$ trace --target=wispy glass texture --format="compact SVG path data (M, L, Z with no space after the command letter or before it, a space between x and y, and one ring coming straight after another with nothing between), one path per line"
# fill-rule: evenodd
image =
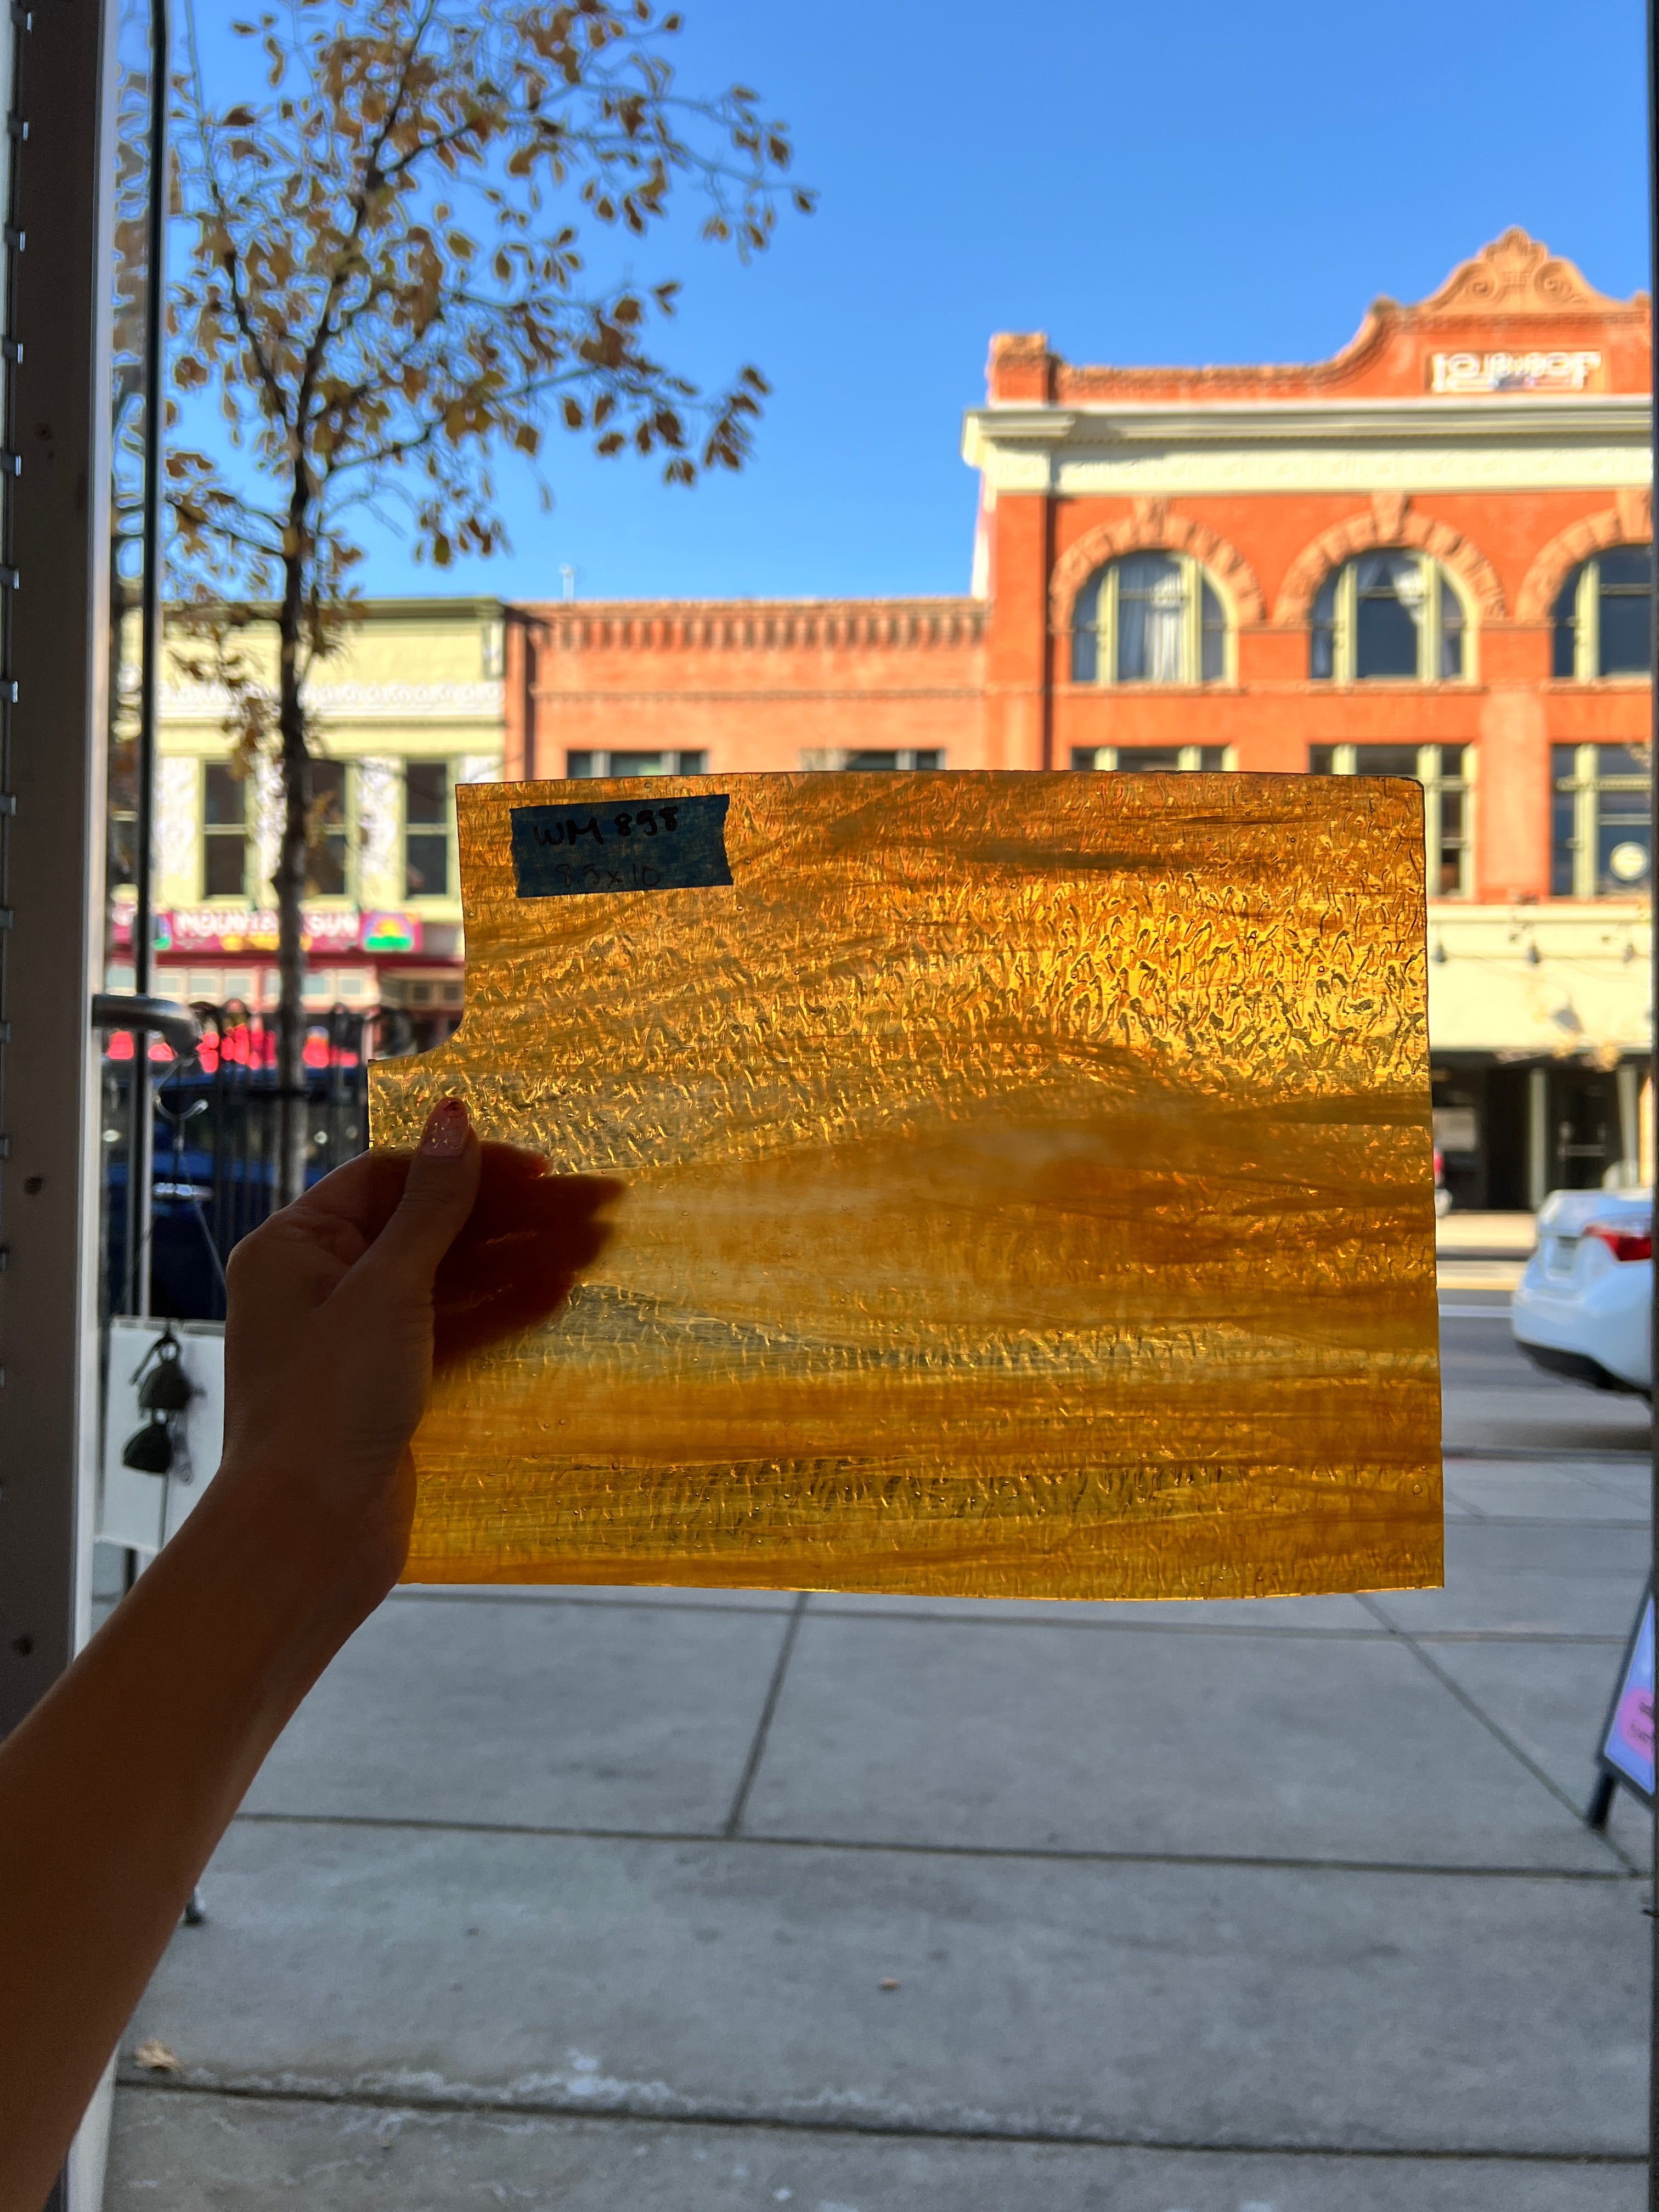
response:
M436 1097L464 1095L483 1133L542 1148L561 1169L616 1174L628 1185L614 1242L557 1322L450 1375L416 1442L420 1495L410 1579L732 1584L1079 1598L1205 1597L1431 1585L1441 1579L1439 1403L1425 1008L1422 805L1415 787L1343 778L863 774L465 787L458 794L468 959L466 1022L438 1052L373 1070L374 1141L409 1145ZM579 799L603 836L580 843L581 861L641 882L641 813L720 793L731 884L520 897L513 862L515 809L565 838Z

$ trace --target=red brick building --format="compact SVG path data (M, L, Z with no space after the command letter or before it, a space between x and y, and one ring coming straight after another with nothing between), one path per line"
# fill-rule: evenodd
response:
M1644 977L1651 864L1646 823L1650 349L1648 301L1610 299L1542 245L1512 229L1414 306L1377 301L1347 347L1316 365L1155 369L1072 366L1036 335L994 339L986 404L968 413L963 452L982 482L973 594L960 599L554 605L509 610L504 742L508 776L844 768L1407 773L1424 781L1429 837L1437 1110L1451 1182L1464 1203L1526 1203L1553 1186L1632 1176L1638 1154L1638 1065L1648 1045Z

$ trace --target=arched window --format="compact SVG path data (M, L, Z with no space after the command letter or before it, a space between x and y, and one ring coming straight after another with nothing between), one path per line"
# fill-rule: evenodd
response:
M1461 678L1467 674L1467 614L1455 586L1438 562L1413 550L1388 550L1359 555L1328 575L1314 604L1310 673L1314 678L1344 683L1382 679L1426 682Z
M1569 579L1553 607L1553 675L1584 681L1600 677L1644 676L1649 671L1652 557L1650 547L1628 545L1609 549L1583 563Z
M1093 574L1077 597L1073 620L1072 679L1077 683L1192 684L1223 680L1227 667L1227 625L1221 599L1202 568L1189 555L1144 551L1123 556Z

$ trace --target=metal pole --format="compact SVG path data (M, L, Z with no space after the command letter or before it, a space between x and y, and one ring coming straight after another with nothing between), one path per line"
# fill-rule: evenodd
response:
M1659 589L1650 590L1650 862L1649 878L1650 927L1653 939L1650 985L1650 1006L1656 1017L1651 1042L1649 1075L1656 1111L1659 1109L1659 931L1656 931L1653 863L1659 856ZM1654 1972L1650 2011L1649 2165L1648 2202L1650 2212L1659 2212L1659 1861L1656 1857L1650 1903L1650 1948ZM1649 0L1646 10L1649 147L1650 340L1654 330L1652 297L1659 269L1659 6ZM1659 1547L1659 1449L1656 1447L1650 1489L1655 1545ZM1652 550L1655 564L1653 584L1659 586L1659 516L1656 516ZM1659 1356L1659 1321L1650 1309L1650 1353ZM1649 1178L1659 1184L1659 1170L1647 1163ZM1656 1838L1659 1839L1659 1799L1656 1800Z
M134 994L143 999L151 995L154 938L154 860L157 700L162 647L161 495L165 407L162 386L166 310L165 245L168 181L167 129L170 45L167 0L150 0L149 171L146 226L145 429L142 513L141 645L133 933ZM154 1115L149 1066L149 1032L135 1030L131 1092L126 1203L127 1311L144 1316L150 1311L153 1214Z

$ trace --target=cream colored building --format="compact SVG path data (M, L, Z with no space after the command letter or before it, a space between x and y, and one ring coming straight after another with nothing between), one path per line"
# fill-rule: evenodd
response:
M429 598L368 602L338 653L317 665L307 687L320 834L313 855L313 895L307 898L309 1000L317 1006L394 1004L459 1017L464 955L453 794L457 783L499 779L502 763L502 610L495 599ZM184 679L171 652L160 701L155 902L158 919L158 988L180 998L267 1006L276 1000L274 903L270 883L280 835L280 791L273 763L244 774L226 728L227 697L216 686ZM131 893L116 892L118 915Z

